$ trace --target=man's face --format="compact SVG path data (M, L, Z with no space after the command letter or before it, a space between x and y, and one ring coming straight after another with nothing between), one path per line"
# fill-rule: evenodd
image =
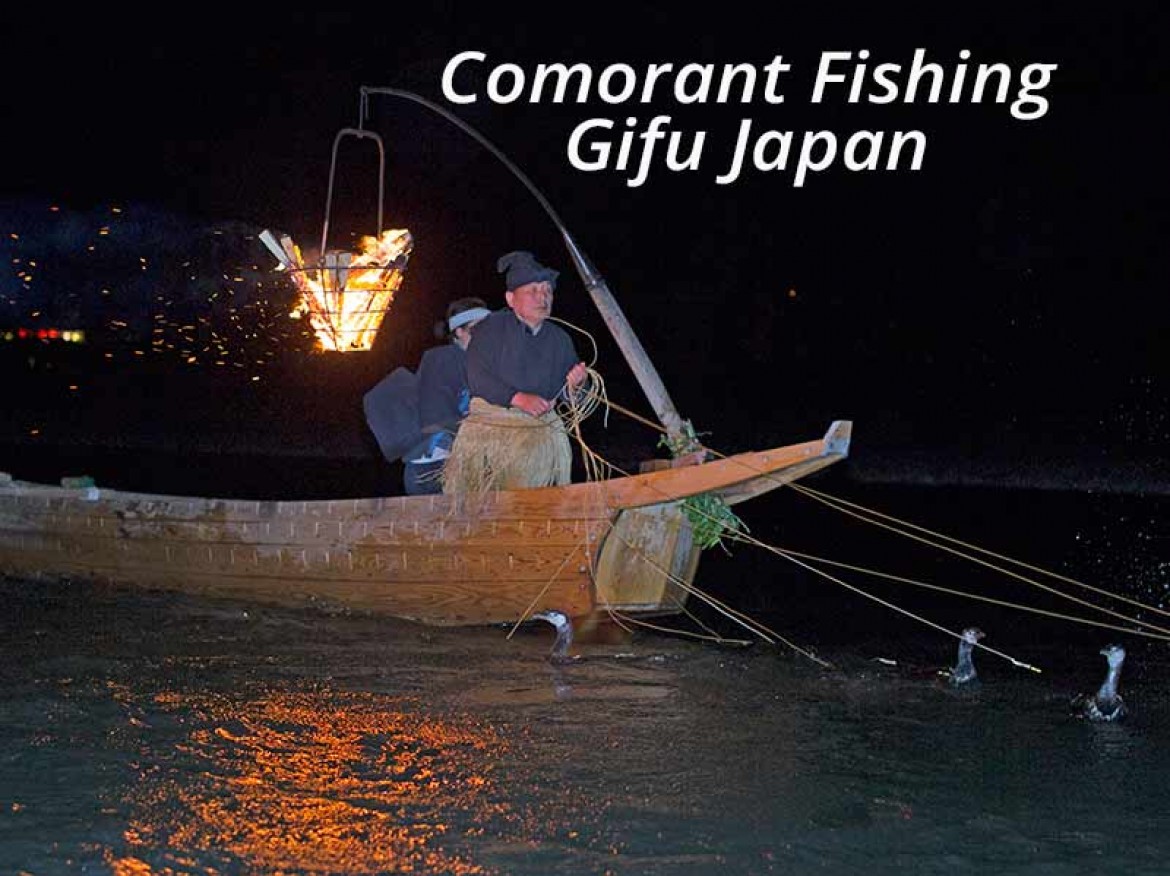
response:
M506 293L506 301L520 319L534 329L552 314L553 292L550 282L543 281L526 284Z

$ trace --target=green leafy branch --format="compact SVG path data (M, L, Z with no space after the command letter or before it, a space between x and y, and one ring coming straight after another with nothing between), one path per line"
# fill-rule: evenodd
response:
M693 540L704 550L718 545L727 551L722 539L729 533L748 532L746 524L733 512L724 499L712 493L705 493L689 497L682 502L682 510L691 524ZM660 437L658 445L667 448L675 458L703 447L698 435L690 421L683 421L680 435L674 438L665 434Z
M704 550L718 545L729 553L722 540L728 533L739 532L747 532L747 527L720 496L712 493L705 493L689 497L682 502L682 509L691 524L694 541Z

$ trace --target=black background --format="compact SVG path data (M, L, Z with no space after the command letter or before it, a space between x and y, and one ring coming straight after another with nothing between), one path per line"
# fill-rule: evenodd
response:
M334 135L357 122L362 85L409 89L450 109L501 149L544 195L612 288L684 416L717 448L728 452L818 437L833 418L856 421L853 470L864 477L928 481L979 481L1156 491L1166 487L1165 230L1167 226L1165 16L1154 3L1079 15L1056 3L963 13L929 7L861 13L835 5L821 14L778 6L652 12L593 4L544 10L494 5L487 12L434 4L343 12L191 8L166 23L92 10L66 15L11 13L3 59L4 167L0 195L8 204L48 201L79 212L140 204L211 222L229 220L286 231L306 247L320 239ZM382 372L416 361L448 299L474 293L503 304L494 259L510 249L526 248L563 271L555 312L592 333L611 399L648 417L650 411L578 281L551 220L505 166L455 126L414 103L375 95L367 125L387 141L387 225L408 225L417 240L406 282L373 352L348 358L309 355L255 382L209 368L195 371L133 361L110 366L56 401L56 384L22 352L5 360L19 392L8 437L25 447L93 443L344 456L371 451L360 420L360 395ZM579 63L765 63L779 53L790 65L783 105L682 107L662 91L651 105L447 104L438 86L444 64L465 48L482 50L493 64ZM848 105L840 94L817 107L807 100L820 52L870 50L872 62L909 63L916 47L947 68L968 48L972 62L1058 63L1043 119L1016 121L1003 103ZM923 130L929 143L918 172L849 173L840 164L795 189L791 171L749 171L733 185L719 186L741 118L763 131ZM671 174L659 158L644 186L626 185L630 172L574 170L565 153L570 134L586 118L671 115L671 130L710 132L701 170ZM374 211L369 156L343 150L334 209L337 236L364 229ZM591 423L597 445L624 463L632 442L653 448L653 433L613 416L607 430Z

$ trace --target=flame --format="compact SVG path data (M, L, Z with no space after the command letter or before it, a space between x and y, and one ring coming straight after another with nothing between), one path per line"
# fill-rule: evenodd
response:
M304 267L300 249L289 242L289 270L301 295L298 305L291 315L295 318L308 317L322 350L344 352L369 350L402 282L413 244L412 234L407 229L388 229L379 236L364 236L359 240L360 253L330 250L316 267Z

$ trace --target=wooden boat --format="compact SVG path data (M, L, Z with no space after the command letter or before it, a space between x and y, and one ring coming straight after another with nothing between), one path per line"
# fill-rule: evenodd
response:
M542 610L560 610L574 620L607 614L631 617L679 613L686 603L701 552L683 505L688 498L710 493L733 506L847 457L852 424L837 420L820 439L710 461L682 464L698 446L689 423L683 420L607 286L539 192L496 148L445 110L415 95L393 89L363 89L363 109L368 94L383 93L407 98L449 118L491 150L532 191L561 232L572 261L680 458L639 474L561 486L463 496L407 496L309 501L254 501L138 494L85 485L75 487L39 485L0 476L0 573L109 581L259 602L383 613L434 625L475 625L521 621ZM374 132L346 128L338 135L377 140ZM381 228L381 182L379 178L379 232Z
M264 501L168 496L116 491L86 484L76 487L35 484L0 476L0 571L15 575L106 581L256 602L386 614L434 625L476 625L519 621L545 609L558 609L575 619L611 613L619 617L671 614L682 610L701 554L681 505L687 497L713 492L732 506L843 459L848 454L850 423L834 422L822 439L695 464L598 481L470 496L408 496L304 501Z

